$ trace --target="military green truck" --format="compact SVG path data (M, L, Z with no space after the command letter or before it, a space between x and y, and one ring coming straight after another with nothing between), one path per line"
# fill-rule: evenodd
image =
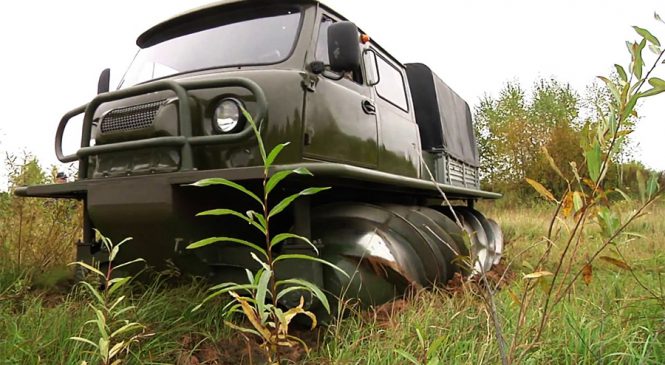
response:
M257 268L247 247L221 244L187 251L187 244L211 236L231 236L261 243L254 229L232 217L195 217L196 213L213 208L256 209L253 201L224 186L199 188L189 185L201 179L221 176L260 192L263 170L256 137L240 109L245 108L260 127L262 138L268 147L289 141L271 172L306 166L315 176L290 176L274 195L276 201L307 186L328 186L332 189L300 200L270 222L272 232L292 232L311 238L323 258L345 270L349 276L307 260L281 268L277 275L304 278L334 294L344 292L369 304L388 301L411 286L427 287L448 281L462 266L458 258L471 255L473 271L487 270L500 259L503 242L500 227L473 208L478 199L497 199L501 195L479 189L479 159L469 105L424 64L402 64L351 22L332 9L314 0L263 1L231 0L197 8L156 25L137 38L138 51L116 90L109 92L109 70L100 74L98 95L88 103L64 114L57 128L54 152L62 163L78 162L77 180L60 184L21 187L15 191L18 196L75 199L84 204L84 233L77 247L79 260L104 262L106 253L95 239L94 228L116 241L131 236L134 240L123 247L119 261L141 257L157 269L172 265L189 274L207 276L214 280L245 280L245 268ZM62 153L63 132L70 119L83 113L80 149L68 156ZM316 254L307 244L288 241L276 249L283 253Z

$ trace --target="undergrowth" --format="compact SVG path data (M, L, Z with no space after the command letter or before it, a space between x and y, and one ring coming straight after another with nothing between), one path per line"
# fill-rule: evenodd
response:
M387 304L369 311L353 311L352 315L323 329L308 342L314 351L300 362L312 364L378 364L409 363L396 350L408 353L422 364L424 359L439 359L445 363L495 364L499 361L498 349L492 339L493 334L489 316L470 283L447 291L421 292L410 298ZM665 357L665 307L648 297L646 290L638 285L629 272L609 263L600 262L594 268L594 278L589 284L577 283L566 304L555 309L541 344L529 358L528 363L582 363L660 364ZM250 354L258 352L258 341L235 334L224 325L225 316L217 311L190 311L207 296L207 284L196 281L180 286L172 286L164 279L149 285L135 284L126 293L128 303L136 307L128 320L144 324L154 336L130 350L128 364L193 364L217 361L222 364L250 363ZM82 330L81 337L96 336L96 329L82 325L94 314L86 303L91 297L79 289L70 292L65 286L30 288L10 269L0 271L0 364L74 364L88 347L67 339ZM510 259L533 243L530 231L547 225L548 215L534 210L496 210L480 206L499 220L507 232L506 265L511 265L515 279L497 293L497 304L507 333L513 330L519 307L513 293L519 293L524 281L520 275L531 272L529 267ZM665 268L665 223L661 218L665 213L665 205L655 206L645 219L629 228L646 236L645 241L624 252L636 275L653 290L661 290ZM535 323L539 318L533 313L526 323Z

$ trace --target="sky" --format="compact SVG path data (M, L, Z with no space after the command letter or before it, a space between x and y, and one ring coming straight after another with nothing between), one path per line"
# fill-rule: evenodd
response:
M630 62L624 41L638 39L631 25L649 28L665 44L665 25L653 21L654 10L665 17L665 1L639 0L625 1L603 0L468 0L464 1L432 0L389 1L381 0L329 0L324 2L353 21L401 62L421 62L426 64L474 107L484 95L496 95L506 82L516 81L528 87L540 78L555 78L581 92L600 75L607 75L616 63L626 65ZM0 104L0 154L27 151L36 155L45 167L56 163L53 144L57 124L64 113L86 103L95 96L99 71L111 67L112 85L116 85L137 50L135 38L149 27L176 14L210 2L206 0L177 1L173 0L74 0L54 1L3 2L0 6ZM638 144L637 158L650 167L665 171L662 142L665 133L665 93L648 100L639 108L641 117L634 136ZM74 147L80 132L68 127L66 145ZM665 78L664 64L658 76Z

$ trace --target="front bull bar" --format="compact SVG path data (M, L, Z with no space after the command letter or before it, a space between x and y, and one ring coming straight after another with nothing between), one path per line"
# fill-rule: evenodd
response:
M267 114L268 104L263 90L253 81L245 78L220 78L222 79L177 81L169 80L162 80L136 86L127 89L104 93L97 96L89 103L72 110L64 115L60 121L56 132L55 145L56 158L63 163L79 161L79 179L86 178L88 170L88 157L97 154L153 147L181 146L181 163L178 171L188 171L194 169L192 146L228 143L233 143L247 138L253 133L252 128L248 123L240 133L224 135L192 136L191 105L188 90L199 89L226 87L241 87L250 91L255 96L257 107L253 119L259 128ZM155 137L146 139L95 146L90 146L90 141L94 115L98 107L105 103L126 98L166 90L174 91L178 100L178 116L179 136ZM84 112L80 149L74 154L64 155L62 149L62 143L64 131L70 119Z

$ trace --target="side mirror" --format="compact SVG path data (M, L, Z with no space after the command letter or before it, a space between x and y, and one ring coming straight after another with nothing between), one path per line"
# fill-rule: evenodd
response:
M343 21L330 25L328 29L328 47L330 67L331 70L337 72L352 71L357 70L360 66L361 52L360 39L360 35L355 24L347 21Z
M104 93L109 92L110 88L110 69L108 68L102 71L99 77L98 83L97 94L101 94Z

